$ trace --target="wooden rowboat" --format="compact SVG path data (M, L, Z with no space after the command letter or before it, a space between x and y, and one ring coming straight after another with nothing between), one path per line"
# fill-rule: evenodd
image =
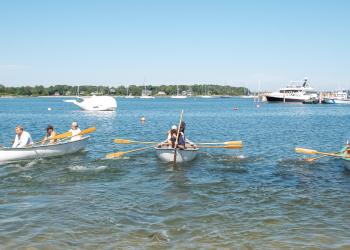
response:
M75 141L67 140L54 144L42 145L38 145L30 147L22 148L0 148L0 164L19 161L24 160L31 160L39 158L45 158L57 156L61 156L74 153L83 150L87 144L89 137L87 136Z
M179 163L191 161L196 157L198 153L198 149L197 146L192 143L186 143L186 148L184 149L175 149L177 150L176 157L176 162ZM165 143L161 143L155 147L156 153L159 159L165 162L173 162L174 160L174 148L172 148L169 144Z
M340 151L342 152L341 156L343 161L343 164L346 169L350 171L350 155L346 153L346 147L345 147Z

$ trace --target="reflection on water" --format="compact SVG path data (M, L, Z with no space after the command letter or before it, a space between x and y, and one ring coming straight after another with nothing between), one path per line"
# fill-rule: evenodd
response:
M264 104L257 110L252 100L230 99L157 99L151 100L129 99L118 99L118 112L84 112L58 98L17 98L0 100L0 141L2 145L9 145L14 136L14 126L19 123L24 125L36 141L42 139L47 123L53 124L59 132L67 132L73 119L78 121L82 129L96 124L97 131L93 134L86 151L68 156L9 164L0 167L0 248L11 249L16 248L83 249L118 248L230 249L234 248L250 249L331 248L350 249L350 210L350 173L343 168L341 160L328 158L308 163L294 153L294 147L299 146L332 152L337 151L348 134L350 111L348 106L334 105ZM181 109L185 110L186 132L191 140L197 142L243 140L244 150L203 149L195 161L174 167L159 161L152 150L126 155L121 160L104 160L105 153L128 150L145 146L137 144L114 144L113 139L117 137L145 141L160 141L164 139L170 126L177 123ZM140 124L140 116L145 116L147 122Z

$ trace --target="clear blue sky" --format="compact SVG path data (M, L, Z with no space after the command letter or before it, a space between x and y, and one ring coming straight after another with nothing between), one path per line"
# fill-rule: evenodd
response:
M263 89L273 89L284 86L291 80L302 80L306 75L314 87L322 89L350 88L350 1L295 0L285 1L207 1L203 0L183 1L132 1L80 1L76 0L66 1L17 1L0 2L0 83L10 85L61 84L104 84L115 85L147 82L154 84L209 83L240 85L256 88L259 79Z

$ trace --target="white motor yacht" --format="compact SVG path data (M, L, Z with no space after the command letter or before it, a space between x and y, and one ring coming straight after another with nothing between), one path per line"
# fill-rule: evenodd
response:
M294 82L290 85L284 88L280 88L278 92L274 92L266 95L266 100L269 102L301 102L312 99L317 99L318 97L318 93L313 88L309 86L308 80L309 79L305 78L303 83L304 84L300 85L293 84Z

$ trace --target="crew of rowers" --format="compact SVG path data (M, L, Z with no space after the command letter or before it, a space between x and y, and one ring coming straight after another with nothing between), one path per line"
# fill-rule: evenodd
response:
M14 142L12 146L12 148L19 148L30 147L34 145L33 141L29 132L25 131L23 126L17 125L16 128L16 134ZM49 144L53 144L57 143L57 139L55 139L55 138L57 134L53 126L52 125L48 125L46 129L46 134L42 141L41 140L41 145ZM81 134L80 136L81 131L79 127L77 122L72 122L71 127L72 128L68 131L71 133L70 141L75 141L81 139Z
M168 136L166 142L165 140L165 144L171 145L172 149L176 147L180 149L185 149L186 147L186 143L188 143L188 140L186 139L185 132L186 125L184 121L183 120L180 124L180 128L178 129L179 128L175 125L174 124L168 132Z

